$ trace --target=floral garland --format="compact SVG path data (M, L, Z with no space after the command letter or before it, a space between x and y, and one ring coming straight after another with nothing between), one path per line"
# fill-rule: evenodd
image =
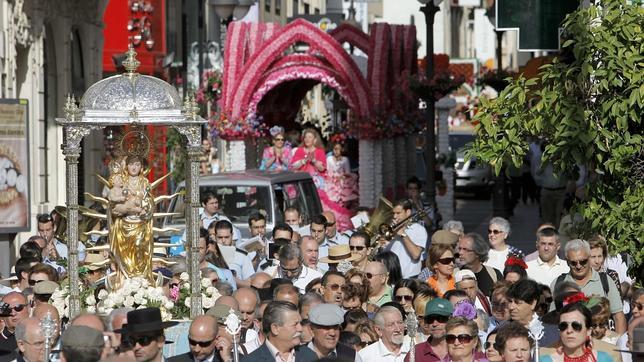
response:
M204 72L202 77L202 81L199 88L196 93L195 97L197 102L202 103L210 103L208 102L216 103L219 99L221 97L222 91L223 80L221 72L217 70L208 70Z
M231 112L220 112L214 114L209 120L211 131L211 136L214 138L218 137L230 141L240 141L249 138L261 138L265 134L267 130L262 118L253 113L244 113L240 118L234 118L230 117Z
M164 295L163 288L152 285L146 279L138 277L126 279L119 289L110 291L104 290L99 291L98 296L98 302L95 306L95 311L101 314L107 315L116 309L127 307L138 309L148 307L155 307L160 309L163 320L169 320L174 317L170 311L174 306L174 303ZM87 310L90 311L91 304Z

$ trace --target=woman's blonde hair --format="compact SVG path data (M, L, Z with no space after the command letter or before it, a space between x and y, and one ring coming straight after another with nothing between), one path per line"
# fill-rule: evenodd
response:
M448 333L452 330L458 327L463 326L469 329L469 333L473 338L475 340L476 344L474 351L478 350L480 346L478 335L478 326L475 320L469 320L463 317L454 317L450 318L445 327L446 333Z
M303 142L304 138L308 132L314 136L314 147L319 148L323 148L324 146L321 137L318 132L318 131L313 128L305 128L302 132L302 145L304 144Z

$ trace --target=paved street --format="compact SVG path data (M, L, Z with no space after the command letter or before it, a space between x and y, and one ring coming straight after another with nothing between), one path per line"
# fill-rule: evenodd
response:
M535 231L539 224L539 217L538 204L530 204L526 205L519 203L514 211L514 216L510 219L512 230L511 234L508 240L510 244L519 248L527 254L536 250L535 245ZM492 200L487 200L475 199L471 197L464 197L456 199L456 206L455 219L463 222L464 226L466 232L476 232L487 238L488 222L492 216Z

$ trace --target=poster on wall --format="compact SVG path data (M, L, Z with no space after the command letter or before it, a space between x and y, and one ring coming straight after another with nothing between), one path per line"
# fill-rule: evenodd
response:
M26 231L30 230L29 193L29 175L28 118L28 101L24 99L0 99L0 234Z

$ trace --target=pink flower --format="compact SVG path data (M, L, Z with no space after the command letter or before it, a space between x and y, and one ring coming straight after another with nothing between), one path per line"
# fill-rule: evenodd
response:
M177 285L175 285L170 291L170 298L173 302L177 302L179 298L180 292L179 286Z

